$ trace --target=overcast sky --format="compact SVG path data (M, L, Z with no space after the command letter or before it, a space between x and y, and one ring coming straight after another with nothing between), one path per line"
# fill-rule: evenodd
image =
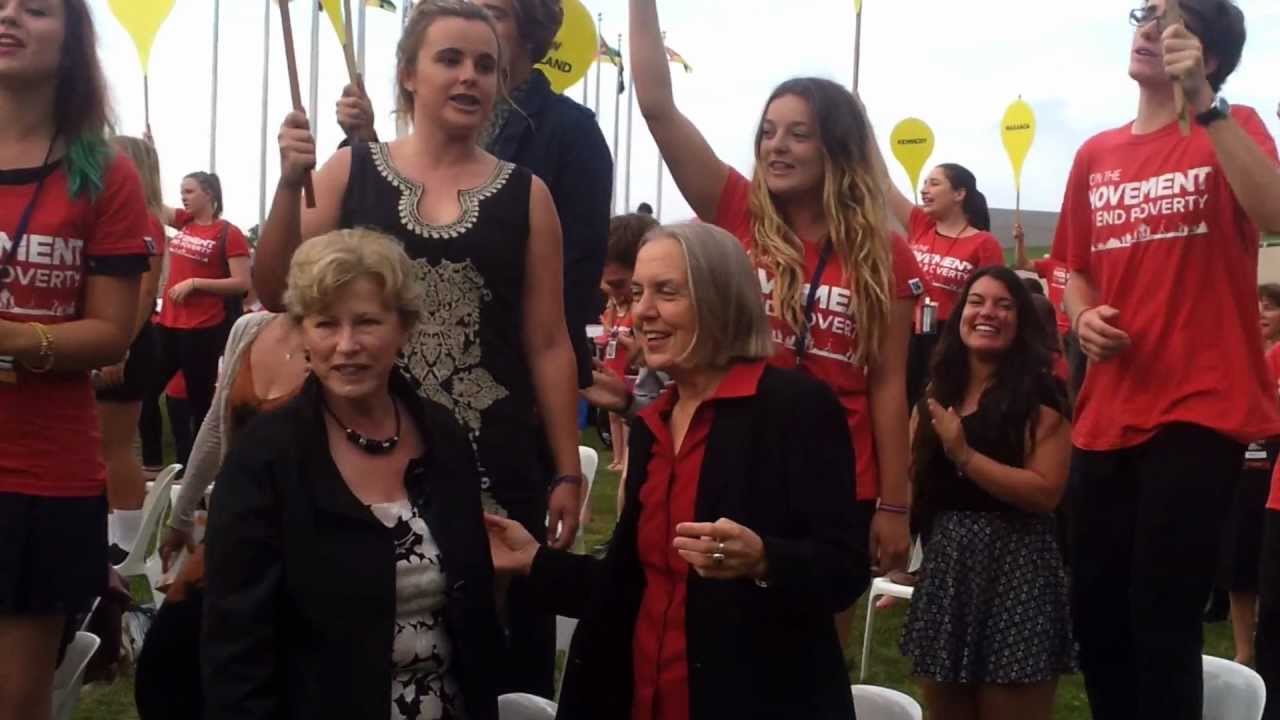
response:
M916 115L931 125L938 141L931 162L960 162L974 171L992 206L1011 207L1015 199L1012 174L997 127L1007 105L1021 94L1038 115L1038 135L1023 172L1023 207L1057 211L1073 154L1090 135L1133 119L1137 89L1126 73L1132 31L1126 13L1141 0L970 0L864 0L861 90L886 153L888 132L900 119ZM695 68L690 75L673 66L676 99L724 160L748 174L752 163L752 135L767 96L780 81L796 75L819 75L848 84L852 81L854 16L852 0L659 0L667 42ZM175 205L182 175L210 167L213 0L179 0L153 47L150 70L151 122L161 160L165 198ZM265 0L222 0L216 168L224 183L227 218L247 229L258 221ZM1233 103L1255 106L1274 135L1280 135L1275 106L1280 98L1280 1L1237 0L1247 16L1250 37L1241 66L1222 91ZM130 39L110 13L105 0L91 0L120 132L139 135L144 127L141 69ZM391 109L399 15L369 9L366 83L377 111L380 136L395 136ZM318 131L321 149L333 148L340 139L332 108L347 79L337 36L321 16ZM278 173L275 133L290 104L278 14L272 12L267 153L268 201ZM633 140L630 203L657 202L657 151L637 111ZM309 100L311 16L306 2L294 2L292 11L305 104ZM592 12L604 14L604 35L613 45L622 32L626 57L626 0L585 0ZM599 114L605 137L613 144L615 70L605 65ZM663 190L662 219L674 222L692 214L668 177ZM619 208L625 194L627 129L624 94L617 171ZM907 191L908 178L890 157L898 185ZM595 106L595 71L587 82ZM582 101L581 85L567 94Z

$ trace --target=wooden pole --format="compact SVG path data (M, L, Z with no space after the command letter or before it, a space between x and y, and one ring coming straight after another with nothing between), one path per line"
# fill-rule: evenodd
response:
M281 22L284 35L284 51L286 58L293 106L295 110L305 113L301 94L293 36L292 27L289 10L289 0L280 0L279 4L281 15ZM312 174L308 171L303 186L306 208L312 208L316 206Z
M352 12L350 0L343 0L344 38L343 47L344 57L347 67L350 83L363 91L363 84L356 60L355 50ZM363 8L365 0L357 0Z

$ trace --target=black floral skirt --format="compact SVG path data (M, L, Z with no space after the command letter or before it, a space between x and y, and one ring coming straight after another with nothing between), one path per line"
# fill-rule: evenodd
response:
M1045 681L1076 670L1067 581L1052 516L1020 513L962 512L949 511L938 514L923 557L922 576L916 587L901 641L901 652L912 660L915 675L937 682L987 684L1025 684Z

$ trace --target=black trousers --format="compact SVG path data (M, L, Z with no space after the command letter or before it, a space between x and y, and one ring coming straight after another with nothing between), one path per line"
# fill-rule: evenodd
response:
M525 692L553 700L555 689L555 616L540 610L525 578L517 577L511 580L504 603L508 647L505 666L500 674L499 693ZM525 503L503 503L511 518L520 523L537 539L541 540L546 537L547 529L546 519L547 503L534 501Z
M217 379L218 363L226 342L226 328L221 324L215 327L185 330L158 326L161 350L160 365L156 380L162 388L180 369L184 374L190 407L190 437L194 439L211 405ZM188 460L187 455L180 452L177 461L185 465Z
M1203 706L1202 615L1205 602L1213 586L1225 520L1242 468L1242 444L1200 426L1177 424L1164 427L1152 439L1135 447L1105 452L1074 451L1072 474L1073 608L1082 671L1095 720L1200 720Z
M1268 510L1266 514L1260 576L1260 598L1258 624L1255 644L1257 670L1265 681L1267 692L1267 704L1262 720L1280 720L1280 511Z

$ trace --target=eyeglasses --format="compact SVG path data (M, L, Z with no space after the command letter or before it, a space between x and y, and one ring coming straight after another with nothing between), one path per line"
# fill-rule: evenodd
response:
M1130 11L1129 16L1130 23L1135 27L1140 28L1153 21L1158 21L1163 19L1163 13L1159 12L1159 8L1155 4L1150 4Z

